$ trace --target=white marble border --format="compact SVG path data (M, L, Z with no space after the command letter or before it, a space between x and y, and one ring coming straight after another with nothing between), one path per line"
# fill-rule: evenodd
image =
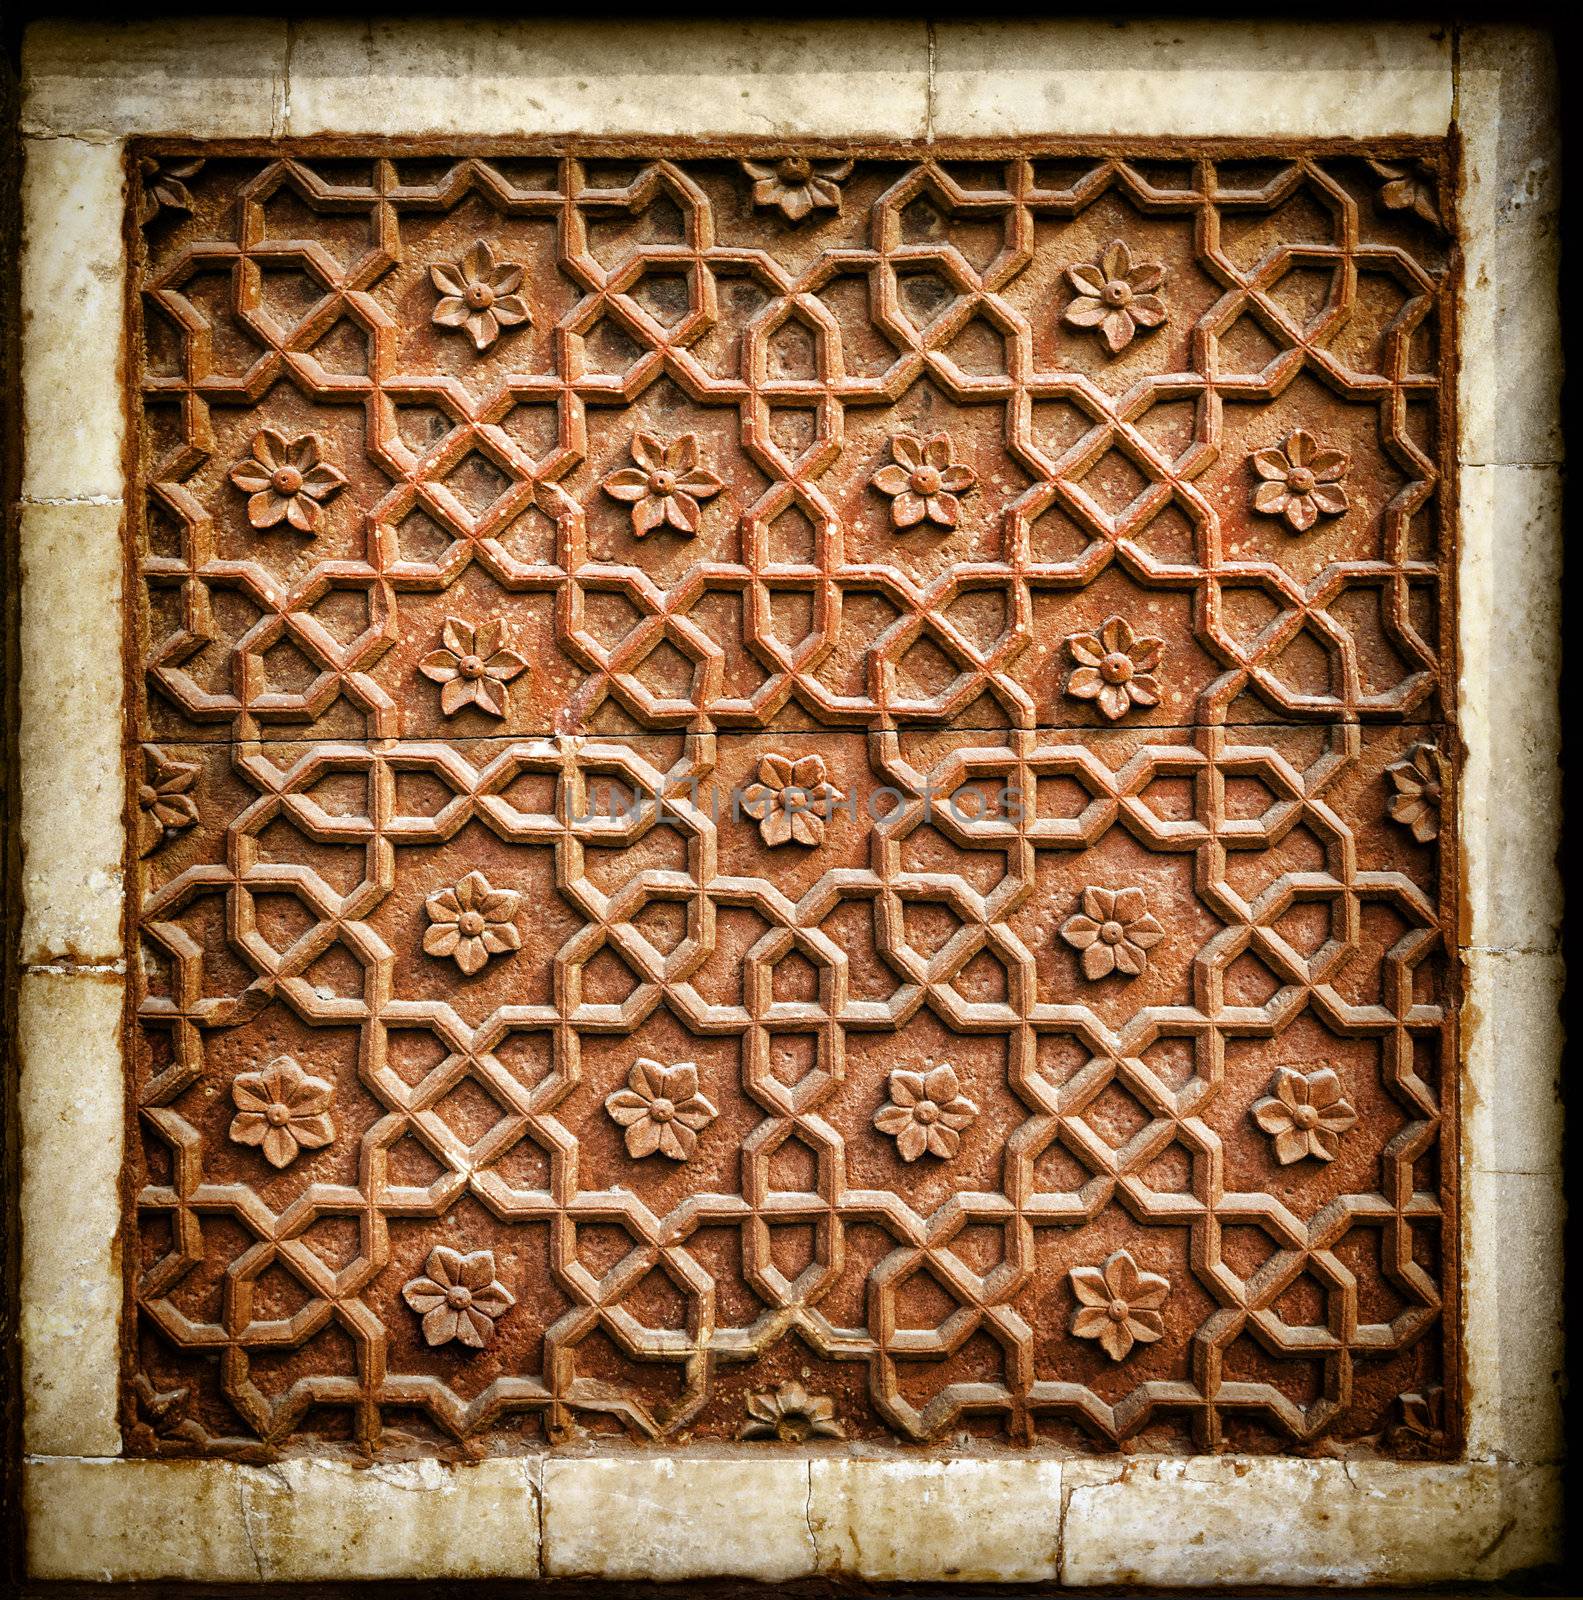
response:
M22 1279L29 1564L36 1578L296 1578L532 1575L944 1578L1096 1584L1407 1583L1498 1577L1556 1555L1560 1256L1557 797L1560 519L1554 70L1546 43L1517 29L1207 23L689 24L660 31L558 23L288 23L264 19L93 27L36 23L24 45L24 175L21 784L25 911L21 953ZM1460 401L1462 830L1466 848L1463 1195L1469 1458L1450 1466L1254 1459L976 1460L863 1452L559 1455L454 1468L120 1461L116 1414L122 985L120 749L122 145L127 135L641 133L862 136L1439 134L1455 120L1464 138L1466 260Z

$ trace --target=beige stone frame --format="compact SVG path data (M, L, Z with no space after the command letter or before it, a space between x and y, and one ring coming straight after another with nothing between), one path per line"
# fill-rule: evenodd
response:
M29 1572L38 1579L290 1580L416 1576L792 1577L835 1572L876 1580L1056 1581L1069 1585L1374 1584L1493 1578L1557 1555L1560 1331L1558 716L1560 513L1556 90L1549 42L1523 29L1376 25L835 22L807 24L320 23L241 19L107 27L36 23L24 46L23 477L21 488L21 1280ZM914 137L1032 135L1441 135L1454 125L1462 137L1465 286L1460 313L1461 680L1464 1016L1463 1234L1468 1443L1463 1462L1424 1465L1282 1458L974 1458L831 1445L796 1454L758 1446L670 1454L561 1452L461 1467L121 1460L117 1405L123 1087L122 493L123 141L143 133L217 137L535 133Z

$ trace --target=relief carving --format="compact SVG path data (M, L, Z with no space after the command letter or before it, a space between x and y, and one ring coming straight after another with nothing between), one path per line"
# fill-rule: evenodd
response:
M289 1055L278 1056L259 1071L239 1074L232 1082L232 1097L237 1113L230 1124L229 1137L238 1144L259 1147L266 1160L277 1169L289 1166L303 1149L317 1149L329 1144L334 1136L334 1126L328 1111L335 1092L333 1084L309 1074Z
M909 430L894 434L889 442L893 461L875 473L871 483L879 492L891 498L891 517L894 528L902 530L927 522L949 531L957 526L960 504L958 496L973 489L978 479L973 468L953 461L949 435L938 432L924 439Z
M840 183L852 172L853 162L846 160L814 160L797 154L770 160L742 160L741 169L752 181L752 201L755 206L778 209L786 220L794 223L803 221L814 211L822 209L839 210L841 203Z
M874 1116L874 1127L895 1138L898 1153L904 1161L913 1162L926 1153L947 1160L958 1152L961 1131L971 1124L979 1112L974 1103L961 1093L956 1072L948 1063L921 1071L897 1068L889 1076L889 1102Z
M1434 167L1429 163L1417 160L1393 163L1370 160L1368 165L1381 182L1377 198L1378 205L1386 212L1408 210L1437 230L1444 227L1437 201L1438 179Z
M237 488L248 495L247 514L252 527L261 531L274 528L284 521L295 531L315 535L322 525L322 503L346 485L346 478L337 468L321 461L321 442L314 434L288 440L273 428L264 428L253 437L251 456L233 466L229 478Z
M1253 497L1253 508L1262 514L1283 517L1293 532L1302 533L1314 527L1320 516L1339 516L1347 511L1349 503L1342 479L1348 468L1347 453L1323 446L1303 429L1296 429L1281 446L1256 451L1250 460L1260 480Z
M1139 331L1156 329L1168 321L1168 308L1158 291L1164 285L1165 269L1157 262L1142 260L1134 263L1130 247L1122 240L1112 240L1095 262L1075 264L1066 271L1076 295L1066 308L1063 320L1080 330L1097 329L1111 355L1118 354L1131 343Z
M440 297L432 310L431 321L441 328L466 330L479 354L488 351L503 330L530 322L529 307L517 290L522 281L524 268L518 263L496 260L492 244L482 239L471 246L458 262L435 264L429 269L432 282Z
M1434 743L1424 742L1413 746L1401 760L1387 767L1386 774L1396 792L1390 797L1388 809L1391 817L1410 831L1415 840L1422 845L1438 839L1445 765L1443 756Z
M1071 1330L1076 1338L1096 1340L1114 1362L1124 1361L1138 1343L1153 1343L1162 1337L1166 1328L1160 1309L1165 1303L1171 1286L1165 1276L1140 1269L1128 1250L1117 1250L1100 1267L1084 1266L1072 1269L1069 1274L1072 1290L1079 1304L1072 1317Z
M633 1064L626 1088L612 1093L604 1103L611 1118L623 1128L627 1153L637 1160L657 1152L679 1162L687 1161L696 1150L698 1134L719 1116L715 1105L699 1091L698 1072L693 1062L669 1066L641 1057Z
M132 1380L132 1396L138 1419L159 1438L175 1441L203 1442L203 1429L184 1415L192 1394L188 1385L161 1392L143 1373L137 1373Z
M1391 1445L1402 1454L1412 1457L1437 1455L1443 1453L1448 1443L1448 1435L1444 1425L1445 1405L1444 1388L1434 1384L1421 1392L1410 1392L1399 1397L1399 1418L1386 1432Z
M1143 890L1133 887L1116 890L1092 885L1082 890L1081 910L1068 917L1061 927L1062 938L1081 954L1084 978L1095 981L1117 973L1131 978L1141 975L1148 966L1148 952L1165 937L1165 929L1149 911Z
M631 505L632 533L640 538L664 526L693 536L700 530L701 502L713 498L724 486L718 476L699 463L698 439L690 433L668 442L642 430L634 435L630 452L637 466L617 470L603 480L604 493Z
M1159 705L1159 686L1153 672L1163 658L1163 641L1159 638L1135 635L1130 625L1121 617L1110 617L1096 633L1076 633L1067 639L1067 648L1077 664L1067 679L1066 693L1076 699L1093 700L1107 720L1118 721L1134 706L1151 707Z
M1357 1112L1343 1094L1341 1082L1334 1070L1325 1067L1309 1073L1283 1067L1276 1070L1270 1095L1255 1102L1251 1113L1255 1121L1272 1138L1276 1159L1284 1166L1309 1156L1328 1163L1337 1156L1340 1136L1357 1123Z
M521 945L521 933L515 921L521 896L517 890L494 890L482 873L475 870L466 874L454 887L438 890L424 901L430 925L422 937L423 952L440 959L451 958L468 977L478 973L493 956L517 950Z
M510 704L507 685L529 669L526 659L505 646L506 626L497 618L476 626L460 618L448 617L442 631L442 646L423 658L419 665L420 673L441 685L441 711L448 718L469 704L499 719L508 716Z
M825 759L816 753L795 757L771 752L759 761L756 778L741 792L741 811L757 820L762 842L771 847L792 843L813 847L824 843L826 825L833 808L847 797L828 780Z
M177 760L155 746L143 746L145 772L137 791L137 802L141 816L139 853L146 856L199 821L199 810L192 791L200 770L197 763Z
M496 1321L515 1304L515 1297L497 1280L494 1254L486 1249L465 1254L438 1244L428 1254L424 1274L407 1281L401 1293L407 1304L422 1317L422 1335L430 1347L455 1341L469 1348L486 1348L494 1334Z
M772 1438L782 1443L800 1444L812 1439L845 1437L844 1427L836 1417L833 1401L828 1396L810 1395L800 1382L788 1382L773 1390L751 1393L747 1400L748 1421L741 1428L739 1436L744 1439Z
M1446 1457L1461 1448L1456 1356L1457 863L1438 840L1457 800L1453 587L1450 155L1443 144L888 149L540 145L456 156L351 142L191 154L137 142L128 157L137 245L129 824L134 1028L126 1439L136 1454L467 1458L557 1444L779 1442Z
M140 226L145 227L162 212L191 214L192 198L184 180L192 179L203 169L203 159L164 159L143 155L138 163L142 189L137 215Z

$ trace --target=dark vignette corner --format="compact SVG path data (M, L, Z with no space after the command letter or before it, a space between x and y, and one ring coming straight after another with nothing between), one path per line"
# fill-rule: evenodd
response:
M16 1071L15 1049L16 943L20 909L15 785L16 711L17 504L20 487L19 350L20 346L19 263L21 162L19 72L22 32L30 19L100 16L92 4L30 5L24 2L0 14L0 505L5 510L0 542L0 922L5 944L0 979L0 1140L5 1180L0 1186L0 1434L0 1594L86 1597L106 1591L98 1586L25 1583L21 1491L21 1409L19 1380ZM685 1585L455 1584L439 1583L289 1587L268 1592L301 1596L372 1595L440 1600L530 1594L547 1599L681 1595L716 1600L772 1592L763 1586L731 1583ZM1555 29L1560 9L1547 5L1424 5L1367 6L1344 0L1326 9L1326 16L1527 21ZM1574 1473L1565 1477L1567 1542L1563 1570L1536 1583L1497 1586L1485 1593L1565 1595L1583 1587L1583 1557L1574 1514L1582 1501ZM197 1600L264 1591L253 1585L113 1585L113 1592L131 1596ZM1567 1437L1583 1433L1583 1390L1577 1340L1556 1383L1563 1385ZM1577 759L1578 735L1564 732L1561 757L1564 814L1583 814L1583 763ZM1583 166L1583 112L1574 96L1562 94L1559 113L1564 167ZM1562 197L1561 242L1563 274L1583 246L1583 205L1570 190ZM1583 894L1583 838L1563 830L1558 861L1566 888ZM1573 372L1583 371L1583 320L1563 298L1562 352ZM777 1588L786 1597L883 1593L880 1587L813 1582ZM1583 433L1579 382L1575 377L1562 389L1563 430L1568 439ZM1570 650L1563 657L1560 691L1563 705L1583 694L1583 662ZM1567 1140L1564 1171L1569 1198L1583 1190L1583 1140ZM1569 560L1563 575L1563 613L1583 605L1583 562ZM1566 1319L1583 1328L1583 1273L1571 1271L1563 1288ZM1562 488L1566 523L1583 526L1583 479L1569 474ZM1583 1069L1582 1022L1569 1030L1562 1076L1566 1085ZM175 0L161 14L257 14L233 3L185 4ZM1573 1203L1565 1225L1567 1259L1576 1260L1583 1247L1583 1206ZM1583 930L1574 918L1562 927L1562 952L1571 964L1583 959ZM1269 8L1225 0L1213 10L1219 16L1267 14ZM1158 0L1149 15L1203 15L1202 9ZM996 6L995 15L1025 15L1067 8L1010 4ZM799 16L855 14L811 0ZM906 1589L917 1600L936 1600L946 1591L931 1586ZM950 1589L954 1595L1008 1593L975 1585ZM1578 986L1569 984L1562 1016L1571 1021ZM1583 1095L1564 1091L1565 1109L1578 1116ZM698 17L727 15L723 6L687 7ZM879 16L902 9L865 5L862 14ZM502 8L470 7L478 16Z

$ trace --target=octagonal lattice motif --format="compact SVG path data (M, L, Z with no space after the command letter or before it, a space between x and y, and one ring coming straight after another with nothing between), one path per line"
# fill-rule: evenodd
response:
M532 146L438 155L391 146L140 146L131 153L136 249L135 758L129 769L135 965L127 1400L129 1450L259 1460L304 1449L364 1459L533 1449L606 1435L670 1446L712 1440L1443 1454L1457 1445L1453 789L1449 195L1426 211L1391 204L1378 174L1409 157L1446 184L1444 147L1391 140L1363 149L1203 145L827 149Z

